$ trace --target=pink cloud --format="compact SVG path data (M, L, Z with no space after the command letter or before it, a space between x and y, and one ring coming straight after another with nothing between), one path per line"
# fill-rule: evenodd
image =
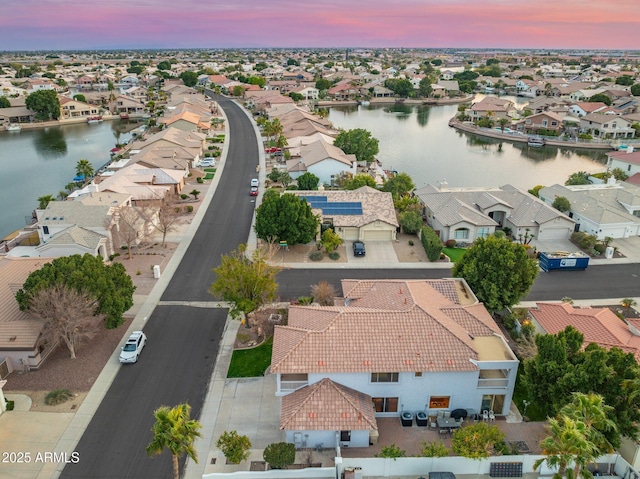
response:
M198 0L111 0L107 3L89 3L82 0L4 0L0 26L0 45L5 49L134 48L155 47L310 46L403 46L409 47L600 48L633 49L640 45L640 3L635 0L564 0L541 0L534 2L495 0L480 2L476 0L439 1L431 0L373 0L365 2L351 0L305 3L282 0L261 1L243 0L209 3Z

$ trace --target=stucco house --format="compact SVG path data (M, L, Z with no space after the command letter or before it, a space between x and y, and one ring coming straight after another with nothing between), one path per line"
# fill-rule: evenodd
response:
M320 444L324 447L366 447L377 439L378 431L376 419L382 417L398 417L400 413L423 411L430 415L455 409L493 410L498 417L509 412L519 362L507 344L498 326L464 281L458 278L433 280L342 280L342 298L337 298L335 306L291 306L287 326L275 326L271 373L277 375L277 395L282 397L281 429L285 431L287 441L301 447Z
M456 188L428 185L413 192L423 206L427 223L437 232L443 241L451 239L464 243L472 243L477 238L487 236L502 228L509 227L514 237L527 234L532 235L539 240L567 239L574 228L574 221L534 196L511 185L492 188Z
M555 112L549 111L546 111L531 115L515 123L516 130L526 133L531 133L538 134L541 130L545 132L554 132L558 135L561 131L563 126L563 119L561 115Z
M334 191L313 190L315 191L294 190L290 192L305 198L311 206L313 212L319 216L321 224L332 227L335 232L345 241L388 241L395 240L398 224L391 194L387 192L382 192L367 186L364 186L355 190L347 191L340 190Z
M619 116L599 113L592 113L580 118L580 128L582 132L588 133L596 137L603 138L633 138L635 135L635 129L631 127L631 122Z
M604 184L576 185L570 186L558 184L543 188L539 192L540 199L550 205L559 195L567 198L571 204L571 208L568 214L575 222L575 230L595 235L601 240L605 237L618 238L624 238L640 235L640 187L622 182L618 182L614 180Z
M99 106L93 105L66 97L59 96L61 115L60 120L77 119L85 119L89 117L99 115L100 111Z
M300 157L291 159L287 161L287 170L294 179L307 172L313 173L319 178L321 184L333 184L335 178L343 172L348 172L355 176L357 167L357 161L354 155L347 155L341 149L326 141L321 139L300 148Z
M31 369L37 369L56 345L40 342L40 333L42 329L42 322L36 319L26 312L20 311L15 295L32 272L41 269L44 264L49 263L52 259L40 258L15 258L5 257L0 259L0 379L4 379L8 374L14 371L27 371Z
M640 150L636 150L632 147L629 147L624 150L622 150L607 152L607 169L610 171L617 168L621 169L624 172L630 177L640 173Z

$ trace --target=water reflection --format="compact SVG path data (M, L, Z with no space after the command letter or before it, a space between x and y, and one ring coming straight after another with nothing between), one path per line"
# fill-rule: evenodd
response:
M394 103L396 104L385 106L384 108L384 112L394 114L397 119L402 120L407 120L410 116L412 114L413 108L411 105L407 105L403 103Z
M33 138L34 144L39 155L44 158L61 157L67 155L67 144L63 131L58 127L50 127L37 131Z
M417 110L417 121L420 126L425 127L427 126L431 109L430 107L418 107Z
M524 143L513 144L513 148L520 150L520 154L524 157L532 160L536 162L551 160L556 158L558 150L557 147L531 147Z

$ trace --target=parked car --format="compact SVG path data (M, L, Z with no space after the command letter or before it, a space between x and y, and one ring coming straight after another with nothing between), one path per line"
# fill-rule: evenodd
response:
M269 147L265 149L265 153L269 153L273 154L274 153L280 152L282 151L281 148L273 147Z
M259 185L259 180L257 178L253 178L252 180L251 178L250 186L253 187L258 187Z
M216 165L216 163L214 159L207 158L200 162L200 166L205 167L215 167Z
M119 358L120 363L136 363L140 354L146 343L146 335L141 331L134 331L127 340L121 351Z
M354 256L365 256L366 253L365 246L364 242L360 241L354 241L353 244L353 250Z
M250 192L250 196L258 196L258 187L251 187Z

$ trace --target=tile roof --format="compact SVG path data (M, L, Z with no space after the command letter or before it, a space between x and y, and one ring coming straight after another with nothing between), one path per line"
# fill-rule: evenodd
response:
M42 328L42 323L24 311L20 311L15 295L31 272L38 270L45 264L49 263L53 259L41 258L15 258L5 257L0 260L0 349L30 349L34 348Z
M88 229L75 225L74 225L52 236L46 243L40 246L53 245L78 245L91 250L96 250L101 241L107 240L105 236Z
M570 325L584 334L584 344L595 343L607 348L617 347L635 355L636 359L640 363L640 336L633 333L625 322L620 319L608 308L574 308L570 303L536 303L536 307L528 309L530 313L545 331L549 334L556 334ZM638 330L640 322L632 320L627 322Z
M500 330L484 307L475 299L462 280L454 279L437 280L343 280L344 306L323 307L313 306L294 306L290 308L288 326L276 326L275 331L271 371L275 373L314 373L406 371L474 371L477 367L469 360L479 360L474 344L475 337L500 335ZM459 296L463 290L468 292L463 299ZM505 352L501 351L500 359L505 358Z
M300 389L282 398L282 406L280 426L280 430L323 430L327 431L354 430L378 430L371 396L365 394L325 378L318 382Z
M334 227L361 227L379 221L398 227L398 223L391 193L383 192L367 186L364 186L355 190L339 190L311 191L297 190L287 191L298 196L326 196L329 202L361 202L362 206L362 215L344 215L332 214L327 216L332 218ZM322 216L322 209L314 209L313 212Z
M307 168L324 160L331 159L339 162L351 167L353 163L357 161L354 155L346 155L341 149L326 141L320 139L301 148L300 153L302 157L302 160Z

